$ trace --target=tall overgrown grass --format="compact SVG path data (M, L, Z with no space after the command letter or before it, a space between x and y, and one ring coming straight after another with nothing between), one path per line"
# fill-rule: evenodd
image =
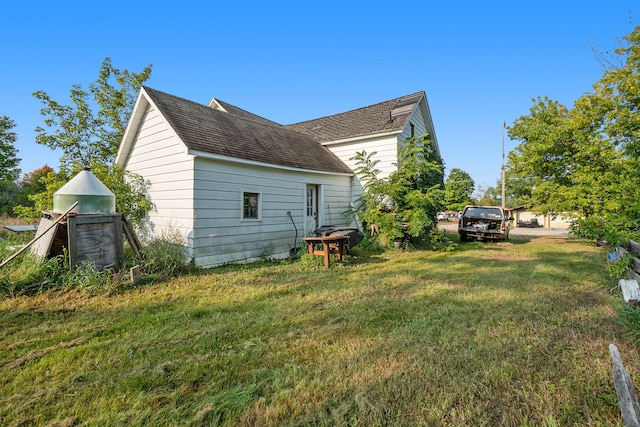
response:
M47 259L38 259L28 249L0 270L0 295L15 295L21 292L33 293L44 289L70 287L81 288L95 291L102 289L110 290L125 289L131 286L129 276L126 274L131 267L138 266L145 283L161 280L192 272L196 269L188 261L182 242L173 235L151 241L143 247L143 259L137 259L129 246L125 245L125 256L121 270L116 272L111 269L99 270L91 263L85 263L75 269L70 269L67 254ZM33 238L34 233L22 233L9 236L0 242L0 259L7 259Z
M491 426L622 425L610 371L608 343L616 343L635 384L640 376L640 354L618 320L611 303L618 298L612 291L602 249L578 239L512 239L513 244L468 243L448 252L418 251L352 252L344 264L334 263L328 271L315 262L322 257L302 257L297 261L225 266L118 292L93 292L77 287L51 289L32 296L0 297L0 417L5 425L242 425Z

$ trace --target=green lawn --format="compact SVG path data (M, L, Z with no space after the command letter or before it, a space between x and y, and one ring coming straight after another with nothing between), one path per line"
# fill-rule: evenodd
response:
M609 343L616 343L633 378L638 378L639 352L625 336L612 307L616 282L605 274L606 252L578 239L542 238L530 240L513 238L512 244L468 243L451 252L391 251L383 254L352 254L345 265L334 264L330 270L312 267L309 262L289 262L219 268L174 280L119 292L49 291L37 296L0 299L0 418L2 425L324 425L489 426L622 425L610 371Z

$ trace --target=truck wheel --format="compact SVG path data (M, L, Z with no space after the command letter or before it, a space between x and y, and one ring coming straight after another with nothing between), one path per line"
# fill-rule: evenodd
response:
M467 242L468 240L467 234L465 233L461 233L459 234L460 236L460 242Z

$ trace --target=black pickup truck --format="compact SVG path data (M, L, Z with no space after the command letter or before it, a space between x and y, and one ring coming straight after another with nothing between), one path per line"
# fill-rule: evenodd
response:
M500 207L490 206L466 206L459 217L458 226L458 232L460 236L460 241L465 242L471 239L504 241L508 239L511 219L509 212Z

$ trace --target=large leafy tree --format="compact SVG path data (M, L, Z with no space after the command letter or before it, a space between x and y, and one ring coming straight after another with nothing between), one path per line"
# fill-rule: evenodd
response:
M0 214L10 214L19 190L19 186L17 182L20 172L18 165L20 160L17 156L17 149L14 147L17 140L17 134L12 130L15 126L15 122L6 116L0 116Z
M496 185L487 187L483 186L479 186L475 196L475 203L479 205L486 206L501 206L501 186Z
M72 170L91 165L92 161L98 160L103 164L112 164L140 87L150 77L151 66L146 67L140 74L114 68L107 57L102 63L97 80L89 86L88 92L78 84L73 85L70 92L71 105L64 105L54 100L43 90L34 92L34 96L44 104L41 113L45 118L44 122L45 126L36 128L36 142L50 148L62 150L61 167L66 170Z
M17 134L12 130L16 126L15 122L6 116L0 116L0 181L13 181L17 180L20 174L20 170L18 167L20 160L17 156L17 149L14 147L17 140Z
M46 165L31 172L26 173L19 182L19 191L16 198L16 205L23 206L29 206L33 207L34 203L29 197L45 191L46 187L42 180L45 177L50 173L54 172L53 168L47 165Z
M467 205L472 203L472 197L475 187L475 182L468 173L461 169L457 168L450 169L450 171L445 182L445 205L448 210L456 211L460 211Z
M380 178L377 163L373 158L376 153L358 152L354 158L358 166L355 172L364 184L364 192L360 195L356 212L361 222L378 226L380 237L390 243L407 235L416 243L429 242L429 235L437 223L435 214L444 208L444 193L443 189L444 167L440 158L434 153L427 135L406 140L400 146L398 157L397 170L390 174L388 178Z
M34 96L45 104L40 113L45 117L44 127L36 127L36 142L50 148L62 150L59 173L51 172L40 180L45 188L44 192L30 196L34 206L21 206L16 209L20 216L31 218L37 217L41 210L51 209L53 194L69 179L84 167L90 167L93 173L114 192L118 211L124 213L131 222L138 222L150 207L150 203L145 198L142 178L127 172L113 164L130 114L140 87L150 77L151 66L145 67L141 73L135 73L113 67L110 59L106 58L102 64L96 81L90 84L88 91L77 84L72 86L70 94L71 105L64 105L54 100L43 90L35 92Z
M570 109L548 98L537 98L528 116L519 117L509 129L510 137L521 142L509 155L508 174L528 183L530 194L530 203L540 212L555 214L573 215L574 231L585 237L606 239L615 242L637 234L640 226L640 211L637 204L640 197L640 72L640 25L624 39L627 43L616 51L622 65L605 70L601 79L593 85L593 91L581 96Z
M505 206L509 208L517 207L521 205L528 206L528 184L522 180L513 177L509 177L506 181L505 202ZM475 196L475 203L487 206L500 206L502 203L502 182L501 179L496 181L496 185L487 187L480 186Z

